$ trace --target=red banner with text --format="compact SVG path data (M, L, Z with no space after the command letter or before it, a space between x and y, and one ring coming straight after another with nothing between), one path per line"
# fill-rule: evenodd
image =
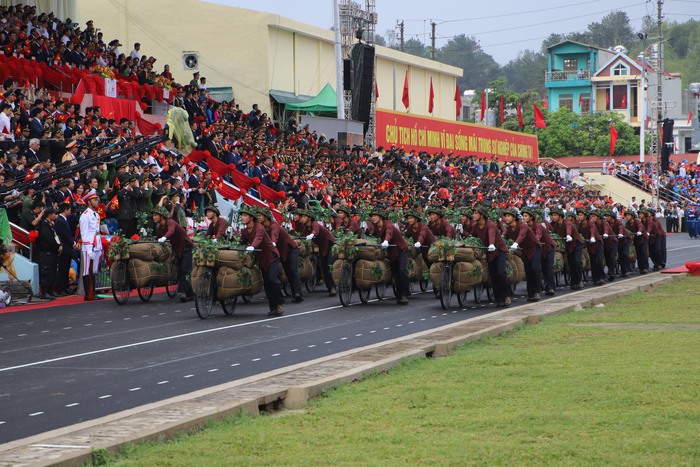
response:
M392 145L409 150L425 151L431 154L452 152L456 155L486 157L498 156L501 161L525 160L538 162L538 145L536 136L474 124L417 116L398 112L376 109L376 145L389 149Z

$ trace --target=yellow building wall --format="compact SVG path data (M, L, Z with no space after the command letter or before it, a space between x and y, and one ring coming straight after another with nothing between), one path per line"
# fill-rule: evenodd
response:
M118 37L123 45L119 51L128 55L135 42L141 42L141 54L157 57L154 71L161 72L167 62L177 82L188 84L193 73L182 68L182 51L198 51L200 76L206 76L208 87L231 86L236 100L245 112L256 102L262 111L271 114L269 93L271 89L311 96L318 94L327 83L336 88L334 33L273 14L225 6L194 0L121 0L117 3L91 0L76 0L78 21L83 24L91 18L104 33L106 42ZM380 96L376 107L406 111L401 102L405 71L409 70L411 113L426 117L430 75L435 89L435 109L432 116L455 120L453 99L456 79L463 72L459 68L377 46L375 59L377 80Z

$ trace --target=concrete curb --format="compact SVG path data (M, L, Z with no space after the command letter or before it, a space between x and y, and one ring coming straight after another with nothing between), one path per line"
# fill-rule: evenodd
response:
M537 324L541 319L610 302L625 295L639 291L646 292L661 285L680 279L685 275L650 274L598 287L585 289L554 300L519 306L426 331L284 368L110 415L102 418L18 440L0 446L0 467L11 466L82 465L89 462L94 450L103 449L114 451L129 443L171 438L176 434L228 416L242 414L254 415L281 407L298 408L324 391L344 383L360 379L370 374L390 369L409 359L447 356L456 346L485 337L496 336L526 324Z

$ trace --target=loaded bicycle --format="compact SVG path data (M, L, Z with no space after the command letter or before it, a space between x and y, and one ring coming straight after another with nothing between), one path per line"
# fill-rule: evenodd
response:
M378 300L382 300L385 295L387 285L392 283L391 269L388 260L384 259L384 250L379 244L374 244L367 240L360 242L343 242L334 247L337 253L338 260L333 265L334 280L336 281L340 302L345 307L349 306L352 300L353 291L357 290L361 303L367 303L370 299L373 288Z
M155 287L165 287L168 298L173 298L177 295L178 283L178 264L169 244L150 240L126 241L116 237L117 241L110 242L111 258L113 262L110 273L112 295L119 306L128 303L132 290L136 288L139 298L144 302L150 301Z

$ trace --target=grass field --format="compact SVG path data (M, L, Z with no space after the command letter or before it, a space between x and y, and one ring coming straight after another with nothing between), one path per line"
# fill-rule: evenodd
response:
M132 446L105 461L114 465L198 465L215 466L246 465L505 465L700 465L700 300L697 293L700 278L692 277L648 292L631 295L611 305L547 319L536 326L523 327L508 334L471 343L447 358L409 362L389 372L328 392L301 411L283 412L274 416L238 417L168 442Z

